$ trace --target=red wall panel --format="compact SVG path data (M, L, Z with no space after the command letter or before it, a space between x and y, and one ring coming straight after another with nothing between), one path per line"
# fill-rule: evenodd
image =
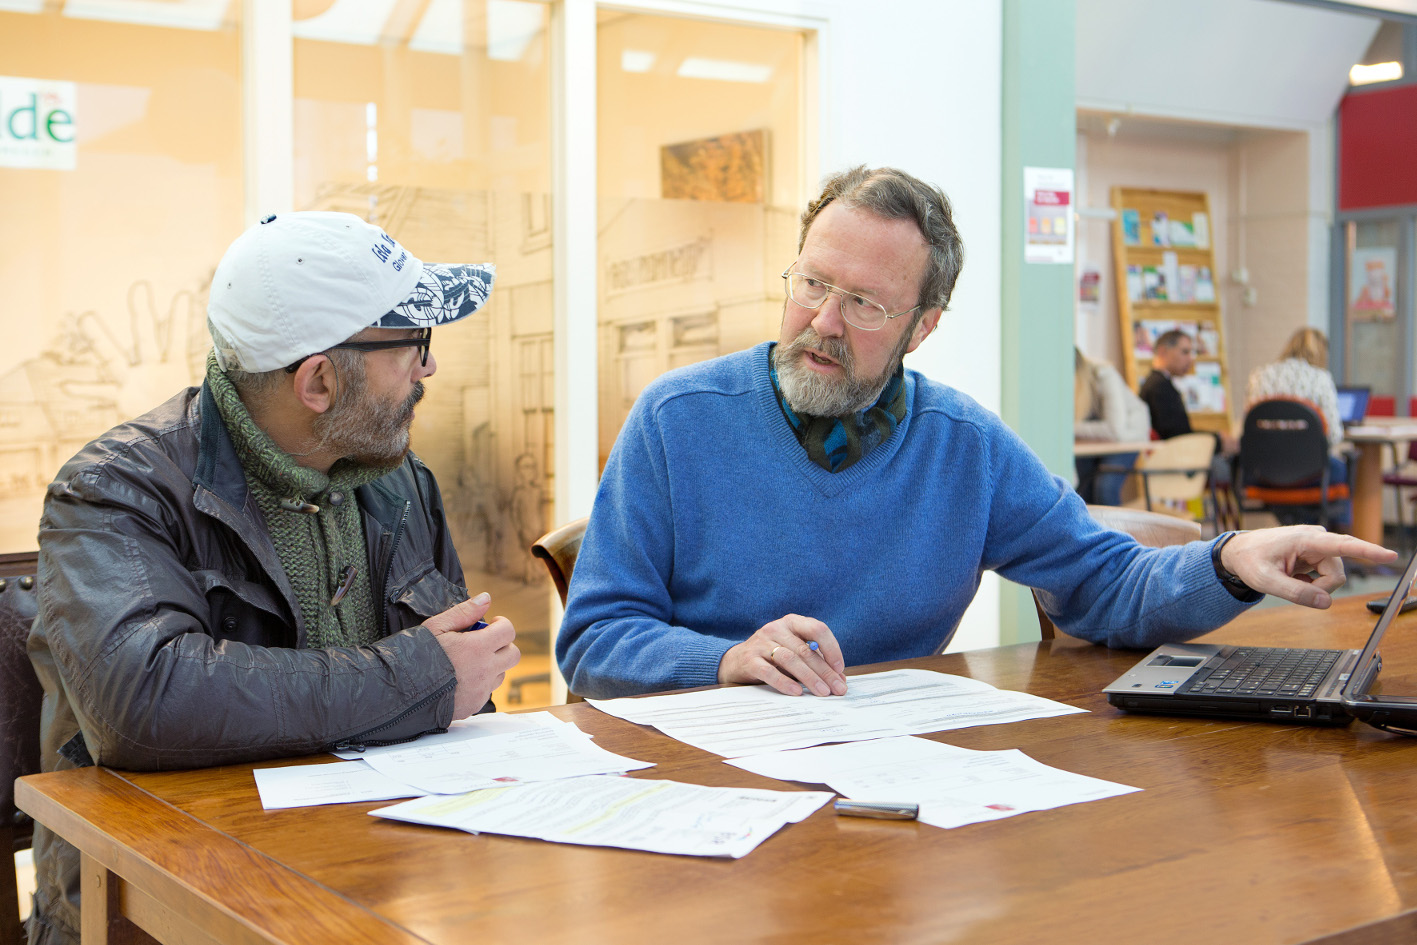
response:
M1339 185L1338 203L1341 211L1417 203L1417 83L1386 89L1352 92L1345 97L1340 106Z

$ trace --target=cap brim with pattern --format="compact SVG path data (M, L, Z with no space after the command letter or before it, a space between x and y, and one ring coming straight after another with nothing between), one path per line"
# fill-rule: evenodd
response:
M478 311L489 298L495 279L495 266L491 264L451 264L425 263L418 282L410 296L369 327L392 329L424 328L452 323Z

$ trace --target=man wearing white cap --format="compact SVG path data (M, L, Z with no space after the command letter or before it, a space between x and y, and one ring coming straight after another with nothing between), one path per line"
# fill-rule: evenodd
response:
M208 766L410 739L481 710L519 656L511 623L499 617L484 625L488 594L469 599L433 475L408 449L412 414L437 363L429 351L431 327L462 319L486 302L495 276L491 266L423 264L379 228L345 213L305 212L270 216L235 240L214 274L207 317L214 343L204 383L91 442L65 465L49 488L40 527L39 609L28 647L45 692L41 747L46 771L95 763L135 770ZM77 942L79 925L77 851L38 826L35 839L38 886L30 942Z

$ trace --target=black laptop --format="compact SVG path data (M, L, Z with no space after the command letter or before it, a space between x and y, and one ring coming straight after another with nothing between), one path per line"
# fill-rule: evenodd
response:
M1339 416L1345 427L1359 424L1365 419L1370 395L1370 387L1338 387L1337 392L1337 400Z
M1417 566L1417 552L1412 557L1362 651L1195 644L1168 644L1157 648L1103 690L1111 704L1125 710L1179 716L1291 722L1321 725L1346 725L1355 717L1384 728L1417 730L1417 700L1370 692L1382 662L1377 646L1411 593ZM1417 611L1404 619L1417 621Z

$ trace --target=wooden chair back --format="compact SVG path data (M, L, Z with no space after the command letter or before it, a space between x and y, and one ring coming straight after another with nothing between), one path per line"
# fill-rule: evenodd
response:
M543 561L558 592L563 608L567 599L568 588L589 519L584 517L567 523L543 536L531 546L533 555ZM567 703L583 702L581 697L568 692ZM545 680L551 679L548 673Z
M1129 534L1141 544L1151 547L1163 547L1187 543L1201 538L1202 533L1200 523L1160 513L1132 508L1088 505L1088 513L1103 527ZM1034 597L1042 640L1052 640L1058 632L1052 621L1044 611L1035 590Z
M1152 502L1165 501L1184 503L1204 496L1207 488L1207 480L1215 447L1215 439L1210 433L1192 433L1176 436L1160 442L1155 448L1138 459L1135 469L1145 477L1145 494Z
M33 821L14 806L14 779L40 771L39 728L43 692L25 648L30 628L37 611L36 590L37 551L14 554L0 554L0 853L8 863L0 872L0 883L8 882L8 890L0 892L0 945L20 945L26 940L20 922L13 854L31 846Z
M568 587L589 518L580 518L567 523L542 536L532 547L532 554L543 561L559 594L563 608L567 598Z

